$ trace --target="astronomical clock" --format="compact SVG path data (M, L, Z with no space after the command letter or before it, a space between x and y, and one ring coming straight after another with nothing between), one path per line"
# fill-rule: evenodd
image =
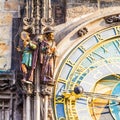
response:
M54 100L54 104L55 114L56 120L120 120L120 26L114 26L95 33L95 34L84 40L79 42L79 44L74 47L63 61L59 70L60 71L57 75L57 84L55 88ZM76 86L82 88L81 93L77 96L74 92L74 90Z

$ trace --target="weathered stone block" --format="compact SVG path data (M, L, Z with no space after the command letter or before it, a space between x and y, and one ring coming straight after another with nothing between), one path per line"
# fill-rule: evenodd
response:
M4 10L4 2L1 1L3 0L0 0L0 11Z
M4 9L10 11L18 11L18 7L19 3L17 0L8 0L10 1L5 1L4 4Z
M1 26L0 29L0 41L3 40L10 40L12 36L11 35L11 26Z
M5 25L11 25L12 23L12 14L10 13L0 12L0 26Z
M0 56L8 56L8 52L9 54L11 49L11 45L8 39L8 41L6 40L7 41L2 40L4 41L0 41Z
M11 25L7 26L9 25L4 26L6 25L2 26L0 26L0 56L2 56L0 59L0 69L2 69L6 70L10 69L11 65L11 50L12 46L11 48L12 42L11 44L12 36L12 29L11 31L12 27Z

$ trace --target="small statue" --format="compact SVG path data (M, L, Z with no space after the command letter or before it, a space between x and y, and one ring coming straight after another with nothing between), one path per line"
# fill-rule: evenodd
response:
M22 82L28 83L32 84L33 80L33 76L32 63L34 49L35 51L37 48L37 44L35 42L31 41L30 37L28 36L31 34L27 33L29 32L23 31L21 33L21 38L23 42L23 49L20 49L20 47L17 48L18 51L22 52L22 57L21 68L23 73L23 77Z
M40 79L42 84L49 85L54 85L54 81L53 76L55 66L56 52L56 44L54 40L54 36L53 31L49 28L47 28L44 30L43 39L40 44L40 62L41 68Z

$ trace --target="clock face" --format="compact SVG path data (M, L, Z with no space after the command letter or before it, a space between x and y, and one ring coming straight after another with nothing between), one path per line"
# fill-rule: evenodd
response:
M120 26L115 26L99 32L93 35L87 39L81 42L76 46L74 48L67 56L61 66L59 70L60 71L57 76L57 84L55 88L54 102L56 119L59 120L112 120L119 120L120 118L120 113L119 109L120 109L119 101L113 100L110 99L112 95L115 96L120 96L119 90L120 86L120 36L119 38L120 32ZM80 98L74 99L65 99L63 96L63 92L66 91L66 92L74 90L74 86L82 86L85 92L91 92L91 96L86 97L82 96ZM93 96L95 94L93 93L103 94L107 95L107 98L105 99Z

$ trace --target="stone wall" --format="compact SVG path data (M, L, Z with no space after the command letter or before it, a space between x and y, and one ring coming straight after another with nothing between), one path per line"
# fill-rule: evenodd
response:
M120 1L118 0L68 0L67 5L67 12L66 17L67 21L68 21L76 17L80 17L80 16L94 12L98 10L103 10L105 8L112 7L110 8L117 6L115 7L120 6Z
M19 0L0 0L0 78L1 78L4 76L1 74L5 74L3 80L1 79L0 80L0 87L6 83L6 84L10 84L8 83L12 84L10 85L14 84L15 80L15 78L10 78L8 79L7 75L8 73L14 76L15 75L15 71L14 74L12 68L11 62L12 64L13 55L12 57L13 51L13 47L16 39L13 31L14 27L17 26L15 27L19 28L17 24L14 26L13 23L14 19L18 19L18 17L20 17L19 11L20 7L20 5L23 3ZM8 88L9 89L4 89L0 91L0 95L2 96L2 99L0 99L1 103L4 103L4 106L7 105L8 105L8 108L4 108L3 106L1 107L3 108L2 113L0 108L0 118L5 119L3 120L7 119L22 120L21 113L22 115L22 111L18 111L16 108L16 94L13 92ZM7 104L6 102L6 97L8 102ZM18 32L17 29L16 32ZM14 95L14 100L13 98ZM6 80L8 81L5 81Z
M7 70L11 69L11 62L12 46L12 26L13 28L12 24L13 18L19 17L18 16L19 2L16 0L0 0L0 56L3 56L1 57L0 58L0 70Z
M66 22L66 1L64 0L58 0L60 1L54 0L56 1L52 0L52 11L53 9L52 15L54 19L54 25L58 25Z

